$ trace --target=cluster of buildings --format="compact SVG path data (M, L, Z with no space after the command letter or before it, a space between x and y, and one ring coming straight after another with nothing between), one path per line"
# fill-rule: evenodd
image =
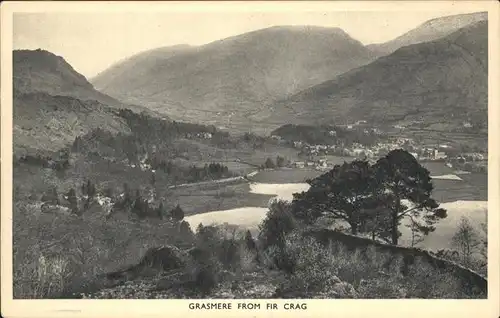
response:
M338 145L309 145L299 141L294 141L294 147L302 149L302 153L309 157L309 161L299 162L294 163L294 167L306 167L310 166L322 168L327 166L326 159L316 160L312 158L328 155L333 155L358 158L362 159L375 160L396 149L405 149L417 159L421 161L439 161L464 163L471 162L480 162L486 160L486 155L478 152L470 153L464 153L457 155L455 150L450 146L445 144L425 145L420 145L410 138L397 137L369 146L355 143L350 146Z
M206 132L200 132L198 133L188 133L186 134L186 138L190 139L194 138L201 139L211 139L213 137L212 133Z
M291 166L297 168L303 168L307 167L310 168L314 168L318 170L325 170L329 168L328 162L326 158L321 158L316 160L298 161L291 163Z

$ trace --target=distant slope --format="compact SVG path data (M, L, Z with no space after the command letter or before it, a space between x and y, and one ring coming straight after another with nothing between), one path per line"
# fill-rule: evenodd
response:
M171 49L167 48L165 52L154 50L131 58L96 77L92 80L97 89L118 99L130 103L142 103L152 109L171 114L176 119L236 126L245 122L246 115L257 112L267 104L334 77L351 69L370 62L373 58L370 51L339 28L330 28L295 26L286 27L273 27L240 35L214 42L198 47Z
M452 130L460 127L465 120L472 121L483 126L482 130L487 132L487 84L488 44L487 21L483 21L459 30L442 39L401 48L389 56L383 57L370 64L348 72L332 80L303 91L270 107L267 114L253 120L258 121L275 121L310 124L327 123L344 123L362 119L381 124L395 123L414 124L421 121L420 125L429 128L444 130Z
M97 128L102 128L113 133L128 133L130 129L122 118L116 115L114 110L96 101L84 101L68 96L52 96L45 93L22 93L15 91L14 96L13 119L13 131L14 153L18 155L38 153L49 151L55 151L72 143L77 136L83 135Z
M488 12L476 12L478 13L463 14L444 17L433 19L426 22L414 29L392 40L385 43L367 45L367 47L382 56L393 52L402 47L414 44L436 40L446 36L462 28L480 21L486 21L488 18Z
M147 76L149 72L153 71L156 66L166 60L178 54L181 54L195 48L188 45L177 45L175 46L163 47L139 53L114 64L91 79L90 79L94 86L100 90L104 91L108 89L112 90L114 81L128 80L132 81L126 84L132 86L137 77ZM137 76L132 78L131 74Z
M138 111L148 111L148 109L134 105L127 105L117 100L94 89L93 85L87 81L85 77L74 70L63 58L45 50L37 49L39 50L17 50L13 51L13 85L15 90L21 93L33 93L42 92L53 96L57 95L66 96L70 96L82 100L94 100L106 105L116 108L129 108Z

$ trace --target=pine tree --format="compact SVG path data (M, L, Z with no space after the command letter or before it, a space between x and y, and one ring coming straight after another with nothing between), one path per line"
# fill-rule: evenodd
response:
M248 229L245 235L245 240L246 246L250 251L256 250L256 244L254 240L250 231Z
M384 204L391 213L391 218L389 226L391 230L391 243L397 245L401 234L398 229L401 221L406 215L410 215L416 219L423 219L414 227L425 235L434 230L433 224L439 220L446 217L446 210L439 208L439 204L431 197L433 186L431 181L430 172L426 169L409 153L401 149L396 149L377 161L374 168L380 192L378 200ZM403 204L403 200L408 200L412 207Z
M184 218L184 212L178 203L177 205L171 212L172 217L175 221L179 222L183 220Z
M78 204L77 200L76 191L72 188L68 191L67 196L68 199L67 199L70 204L70 208L72 212L73 213L78 215L79 213Z
M160 203L157 209L157 216L161 219L163 218L164 208L163 202L160 202Z

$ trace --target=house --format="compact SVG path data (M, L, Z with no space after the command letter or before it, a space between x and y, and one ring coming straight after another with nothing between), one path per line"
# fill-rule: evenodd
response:
M418 153L414 152L409 153L416 159L420 158L419 157Z
M434 151L434 159L445 159L447 157L445 153L443 152L441 152L436 149Z
M352 151L352 153L356 156L358 156L364 153L365 153L365 149L359 148L354 148Z
M303 168L305 167L305 163L303 162L295 162L293 163L294 167L299 168Z
M325 158L321 158L323 159L319 159L318 162L318 166L322 168L326 168L327 166L327 159Z

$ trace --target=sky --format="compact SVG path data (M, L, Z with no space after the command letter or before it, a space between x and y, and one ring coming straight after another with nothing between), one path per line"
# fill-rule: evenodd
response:
M91 78L115 63L132 55L149 49L180 44L201 45L224 38L268 27L280 25L312 25L328 27L340 27L352 37L365 44L386 42L399 36L430 19L442 16L471 12L467 11L368 12L352 11L330 12L219 12L143 12L139 13L115 12L60 12L38 13L14 13L13 44L14 49L44 49L61 56L79 72L88 78Z

